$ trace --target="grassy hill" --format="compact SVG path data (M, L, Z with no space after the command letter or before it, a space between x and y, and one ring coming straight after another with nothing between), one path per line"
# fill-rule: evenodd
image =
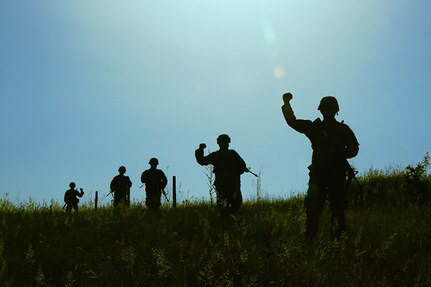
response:
M371 170L359 178L362 189L355 182L350 191L350 209L346 212L349 228L345 236L338 240L333 240L329 232L329 214L326 207L321 219L321 227L318 237L312 241L305 241L302 235L305 218L302 196L285 200L263 200L245 203L239 213L234 216L221 216L210 203L189 203L180 205L176 210L165 206L159 213L154 213L139 205L133 205L128 209L99 208L97 211L88 206L82 207L78 218L68 221L67 216L59 205L39 206L32 204L13 205L6 199L0 200L0 286L431 286L431 208L426 196L430 193L430 176L425 173L426 167L424 172L418 169L419 177L414 180L408 169L400 171L383 171Z

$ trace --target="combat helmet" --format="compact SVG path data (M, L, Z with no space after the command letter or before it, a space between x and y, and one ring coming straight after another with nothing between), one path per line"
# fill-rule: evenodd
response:
M336 98L332 96L326 96L322 98L318 107L318 111L319 109L320 111L323 109L329 110L337 112L339 111L339 106Z
M120 166L118 170L120 173L125 173L126 171L126 167L124 166Z
M222 134L218 136L217 141L218 144L223 143L230 143L231 141L230 137L226 134Z
M149 160L149 164L152 165L158 165L159 163L158 159L156 158L152 158Z

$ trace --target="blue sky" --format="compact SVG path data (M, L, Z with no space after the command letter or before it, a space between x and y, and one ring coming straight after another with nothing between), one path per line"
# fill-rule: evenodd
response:
M262 173L262 192L271 197L286 197L293 193L304 192L307 184L307 170L311 157L311 148L307 139L289 128L285 123L280 109L282 93L289 91L295 95L292 104L298 118L314 119L319 116L317 106L322 96L334 95L340 103L339 120L344 120L354 131L361 145L359 155L350 162L362 172L372 168L402 167L420 161L430 148L431 139L429 118L431 81L431 21L428 16L430 1L346 1L204 0L165 1L45 1L1 0L0 5L0 152L0 193L16 201L27 201L30 197L36 201L61 200L69 182L74 181L85 190L87 199L94 197L94 191L108 193L109 183L120 165L125 165L133 184L131 196L142 201L144 193L140 186L140 175L148 166L148 159L156 156L168 177L177 176L180 200L209 198L204 168L195 163L194 150L204 141L212 152L217 149L216 138L220 133L228 133L232 139L231 147L239 152L253 171ZM254 198L256 179L246 173L241 179L245 198Z

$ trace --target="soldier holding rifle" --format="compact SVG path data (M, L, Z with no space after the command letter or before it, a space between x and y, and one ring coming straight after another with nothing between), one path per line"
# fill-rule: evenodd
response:
M125 175L126 171L126 167L122 166L120 166L118 170L119 174L112 179L110 186L110 194L114 193L114 207L121 205L119 204L121 203L125 205L125 206L129 206L130 202L130 189L132 185L132 183L129 177Z
M146 206L153 210L159 210L161 203L161 196L162 192L166 197L164 190L167 184L167 178L163 171L157 168L159 163L157 158L152 158L149 160L150 168L144 171L141 176L141 182L145 184L146 198Z
M218 151L213 152L206 156L204 156L204 151L206 144L202 143L195 152L195 158L200 165L213 165L213 169L215 176L214 187L215 185L217 199L216 201L219 210L224 213L233 213L239 210L242 204L242 196L240 188L240 176L245 172L250 172L244 161L235 150L229 149L230 137L226 134L221 134L217 139L217 143L220 148Z
M339 110L338 102L335 97L329 96L323 97L320 102L318 109L323 116L323 121L319 118L313 121L297 119L290 104L292 97L292 93L287 93L283 95L284 104L282 110L285 120L290 127L308 137L311 142L313 151L312 158L312 163L309 169L309 184L304 204L306 212L306 237L311 239L316 235L318 228L319 218L327 198L329 201L331 213L336 220L338 226L334 234L337 238L345 231L346 225L344 212L347 207L346 188L347 159L354 157L358 154L359 148L359 144L352 130L347 125L342 122L338 122L335 117Z

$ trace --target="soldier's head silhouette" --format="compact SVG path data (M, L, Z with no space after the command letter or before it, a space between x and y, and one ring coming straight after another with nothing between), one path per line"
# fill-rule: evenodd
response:
M126 167L124 166L120 166L118 170L121 175L124 175L126 171Z
M229 146L229 144L231 141L230 137L226 134L222 134L218 136L217 141L218 146L219 144L220 149L227 149Z
M76 185L74 182L70 182L69 186L72 190L73 189L77 186Z
M332 96L326 96L322 98L318 107L318 109L322 114L325 117L335 117L339 110L339 106L336 98Z
M157 158L151 158L149 161L150 166L153 167L157 167L157 166L159 163Z

